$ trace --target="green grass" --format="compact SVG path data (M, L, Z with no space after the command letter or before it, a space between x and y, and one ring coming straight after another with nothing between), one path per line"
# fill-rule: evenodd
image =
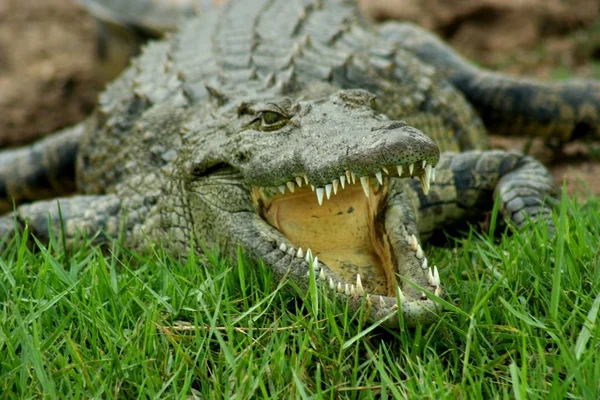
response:
M361 314L352 315L342 302L319 292L301 291L288 282L276 283L264 266L242 256L227 262L215 253L192 255L182 263L158 251L137 255L114 245L109 253L87 246L66 255L53 244L34 253L25 248L23 240L14 240L0 258L0 398L182 398L432 398L597 399L600 395L600 327L597 318L600 301L600 201L593 199L582 205L564 200L556 216L558 229L555 241L548 242L544 228L533 226L519 234L494 236L472 231L445 248L426 248L440 270L449 303L439 322L430 327L396 331L370 327Z

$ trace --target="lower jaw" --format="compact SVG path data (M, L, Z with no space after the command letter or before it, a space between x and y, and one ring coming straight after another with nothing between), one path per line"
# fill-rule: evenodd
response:
M279 234L280 245L278 249L282 252L278 255L269 252L269 258L279 265L276 268L281 277L286 277L291 272L301 287L309 288L313 279L325 291L348 302L349 308L353 313L363 308L368 321L384 326L397 329L403 326L414 327L419 324L428 325L437 320L440 309L439 303L433 301L422 291L412 285L397 286L393 293L374 293L364 287L358 275L352 279L346 279L339 276L326 264L310 256L306 257L306 252L302 253L299 249L289 244L287 239ZM439 297L444 295L438 283L435 287L423 285L421 281L419 285Z

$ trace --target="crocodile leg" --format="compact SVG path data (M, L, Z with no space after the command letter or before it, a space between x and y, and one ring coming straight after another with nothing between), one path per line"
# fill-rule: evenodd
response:
M84 235L95 244L102 244L110 237L117 238L120 232L119 213L121 206L121 202L119 198L113 195L90 195L35 202L17 207L15 211L4 216L0 217L0 240L4 243L12 238L17 230L22 230L26 226L31 234L43 243L49 242L51 228L53 236L60 239L64 233L67 247L71 247L76 239Z
M475 107L483 119L488 130L493 133L505 135L515 134L542 137L564 142L579 138L600 138L600 83L592 80L570 80L559 82L545 82L508 76L479 68L463 58L434 35L411 23L390 22L383 25L380 30L381 35L396 43L404 49L410 50L421 60L434 66L451 81L453 85L459 89Z
M556 204L557 188L551 175L543 165L534 159L514 152L494 151L473 151L461 153L443 153L436 169L436 177L429 194L425 196L416 181L410 182L418 207L419 229L422 238L426 238L435 231L452 225L460 221L480 217L483 213L491 211L496 196L500 196L500 210L504 218L520 228L525 224L528 218L547 221L549 230L553 231L552 208Z
M75 161L79 144L79 140L85 131L86 121L58 132L31 145L15 150L8 150L0 152L0 214L11 210L15 204L64 195L75 192Z

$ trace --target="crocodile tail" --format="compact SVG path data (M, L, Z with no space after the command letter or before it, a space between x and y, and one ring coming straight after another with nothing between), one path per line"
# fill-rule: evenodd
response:
M10 210L17 204L70 194L75 191L75 162L80 138L86 129L86 121L55 133L28 146L0 151L0 214Z
M496 134L537 136L562 142L583 138L600 138L600 83L592 80L570 80L562 82L545 82L509 77L487 71L478 71L474 74L455 73L451 78L452 83L461 90L478 111L489 131Z
M576 79L559 82L545 82L529 79L512 77L479 68L459 55L436 36L411 23L391 23L383 24L381 31L382 35L411 51L421 60L434 66L458 88L474 106L481 116L488 130L493 133L507 135L521 135L542 137L563 142L580 138L600 138L600 82L592 80L580 80Z

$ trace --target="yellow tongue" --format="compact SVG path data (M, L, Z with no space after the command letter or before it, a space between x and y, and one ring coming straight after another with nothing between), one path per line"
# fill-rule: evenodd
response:
M353 184L343 189L339 188L337 195L332 194L329 200L325 199L322 206L318 204L316 195L308 188L296 188L295 194L278 195L268 200L263 198L262 216L271 225L285 235L294 246L302 247L304 251L308 248L340 278L349 283L356 283L356 275L360 273L363 286L369 293L388 294L395 290L395 281L388 243L381 243L383 228L377 230L377 213L380 200L385 197L385 188L379 189L376 194L371 188L369 198L366 197L360 184ZM253 194L256 203L259 195L256 190Z

